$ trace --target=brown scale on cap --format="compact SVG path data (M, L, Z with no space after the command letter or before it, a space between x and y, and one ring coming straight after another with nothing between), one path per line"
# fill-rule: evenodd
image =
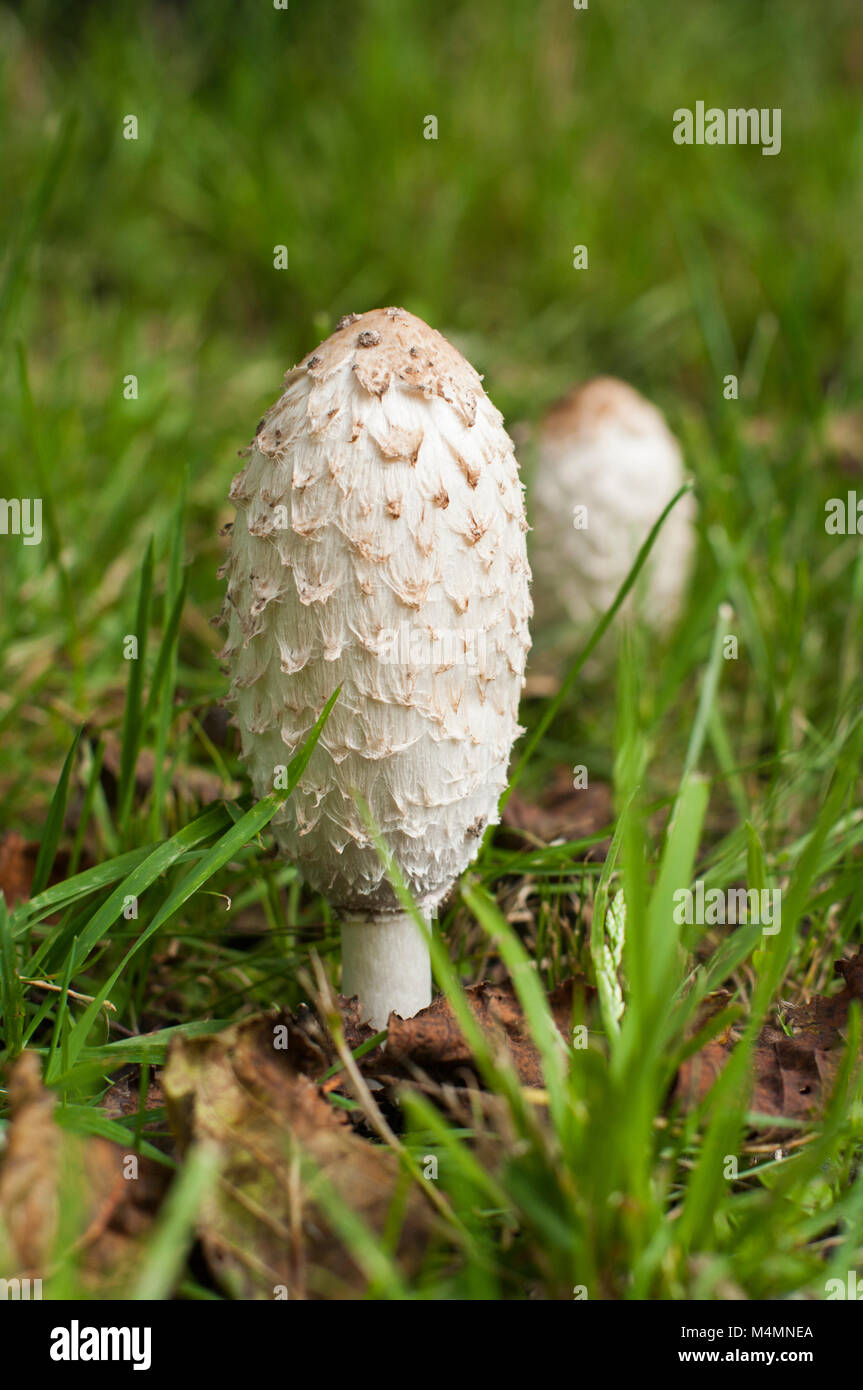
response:
M285 384L289 385L299 372L308 372L315 380L324 381L350 358L359 384L372 395L381 396L394 380L429 397L438 396L452 404L467 425L471 425L475 417L477 396L482 389L482 377L442 335L402 308L390 307L370 311L361 315L347 315L339 321L336 331L305 361L286 375Z

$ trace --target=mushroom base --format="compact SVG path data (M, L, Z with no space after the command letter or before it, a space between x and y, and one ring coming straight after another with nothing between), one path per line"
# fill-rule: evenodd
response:
M341 923L342 970L342 993L346 996L358 995L363 1013L376 1029L385 1029L391 1011L409 1019L431 1003L431 974L429 946L418 925L409 914L398 912L344 916Z

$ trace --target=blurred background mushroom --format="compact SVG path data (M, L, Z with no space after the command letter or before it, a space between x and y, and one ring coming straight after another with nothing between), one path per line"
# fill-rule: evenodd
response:
M553 631L561 647L568 648L586 639L601 616L612 604L650 530L685 479L681 449L659 410L628 383L603 375L575 388L545 414L538 429L529 510L533 532L531 552L536 584L537 626ZM689 493L678 501L664 524L640 577L621 612L636 614L655 632L667 632L678 617L691 573L695 539L695 501Z

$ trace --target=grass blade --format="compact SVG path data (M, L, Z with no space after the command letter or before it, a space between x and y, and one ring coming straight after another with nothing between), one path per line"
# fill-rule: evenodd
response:
M136 652L130 663L122 738L121 762L117 798L117 821L122 831L127 828L134 795L135 773L143 736L143 725L141 702L152 589L153 563L153 542L151 537L142 566L135 625Z
M269 793L236 822L197 863L169 895L147 927L142 931L76 1024L69 1041L68 1065L72 1065L81 1054L91 1028L115 984L131 959L152 936L219 870L243 847L263 829L290 796L304 772L339 693L339 687L330 698L302 748L289 763L286 787ZM122 886L112 897L122 895Z
M66 757L52 799L46 819L35 866L31 891L33 897L38 896L46 886L54 863L62 831L68 798L70 776L83 730L83 724L76 733Z

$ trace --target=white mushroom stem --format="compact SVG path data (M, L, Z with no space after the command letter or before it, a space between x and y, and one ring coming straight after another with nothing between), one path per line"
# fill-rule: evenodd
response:
M420 926L410 914L399 911L341 917L342 993L347 996L357 995L362 1002L364 1014L376 1029L385 1028L392 1011L408 1019L431 1003L431 974L429 944Z

